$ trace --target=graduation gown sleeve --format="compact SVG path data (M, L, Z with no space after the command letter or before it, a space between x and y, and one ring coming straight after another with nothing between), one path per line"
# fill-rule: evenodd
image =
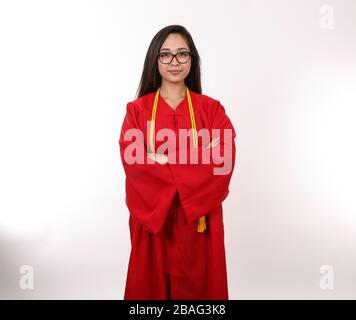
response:
M233 126L230 120L226 114L225 109L218 100L213 99L210 103L206 111L210 123L209 130L212 138L212 129L219 129L220 135L220 143L214 147L209 149L210 153L210 159L209 164L204 164L200 162L193 164L189 163L183 164L178 163L170 165L177 187L179 194L186 216L187 221L190 222L213 211L216 207L220 205L227 196L229 192L229 185L235 164L236 150L234 141L236 134ZM216 164L216 157L214 157L217 148L220 153L224 158L225 164ZM225 174L218 174L214 173L214 168L223 167L227 168ZM231 139L224 139L224 129L230 129ZM201 155L206 146L198 145L198 154ZM179 153L186 153L187 159L190 159L188 150L178 150ZM225 157L224 150L231 155ZM214 148L215 152L212 152Z
M125 186L126 188L126 197L125 201L131 215L141 224L145 230L153 233L157 233L163 225L171 204L177 191L171 172L167 164L152 163L148 163L147 148L143 132L145 132L140 117L140 111L138 106L131 102L128 102L126 110L126 114L121 129L119 141L121 158L126 176ZM125 152L126 148L133 142L135 138L131 140L124 136L130 129L139 129L141 133L140 138L137 139L143 148L143 159L142 163L131 163L135 152Z

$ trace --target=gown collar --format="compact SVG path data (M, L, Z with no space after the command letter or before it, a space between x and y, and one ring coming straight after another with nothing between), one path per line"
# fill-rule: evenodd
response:
M184 114L189 113L188 103L188 99L186 94L184 98L180 103L179 103L175 110L172 109L166 101L161 95L159 95L157 109L157 114L162 113L160 114L171 115L180 115ZM153 94L153 101L154 99L155 91ZM152 106L153 108L153 103ZM193 107L194 109L194 104Z

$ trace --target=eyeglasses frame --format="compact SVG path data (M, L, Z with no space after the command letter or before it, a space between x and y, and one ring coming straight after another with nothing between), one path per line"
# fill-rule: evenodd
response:
M175 54L172 53L168 51L162 51L157 54L157 57L162 64L168 64L172 63L173 59L176 58L177 62L181 64L183 64L188 63L192 56L192 52L188 51L180 51ZM166 63L162 62L160 58L160 54L162 54L163 53L170 53L172 56L172 58L170 62ZM185 62L180 62L176 56L181 53L188 53L189 55L189 59Z

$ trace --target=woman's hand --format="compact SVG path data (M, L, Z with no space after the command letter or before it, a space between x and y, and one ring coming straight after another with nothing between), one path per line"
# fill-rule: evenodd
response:
M216 138L214 138L211 142L207 144L206 148L209 149L207 148L212 148L219 144L219 142L220 138L218 137Z
M147 152L147 155L153 160L161 164L167 164L168 162L168 156L167 156L163 154L157 153Z

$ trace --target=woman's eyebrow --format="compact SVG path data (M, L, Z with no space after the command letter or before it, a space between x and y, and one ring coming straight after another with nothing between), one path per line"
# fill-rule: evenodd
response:
M186 48L178 48L177 51L180 50L189 50ZM160 50L169 50L170 52L170 49L168 48L163 48Z

